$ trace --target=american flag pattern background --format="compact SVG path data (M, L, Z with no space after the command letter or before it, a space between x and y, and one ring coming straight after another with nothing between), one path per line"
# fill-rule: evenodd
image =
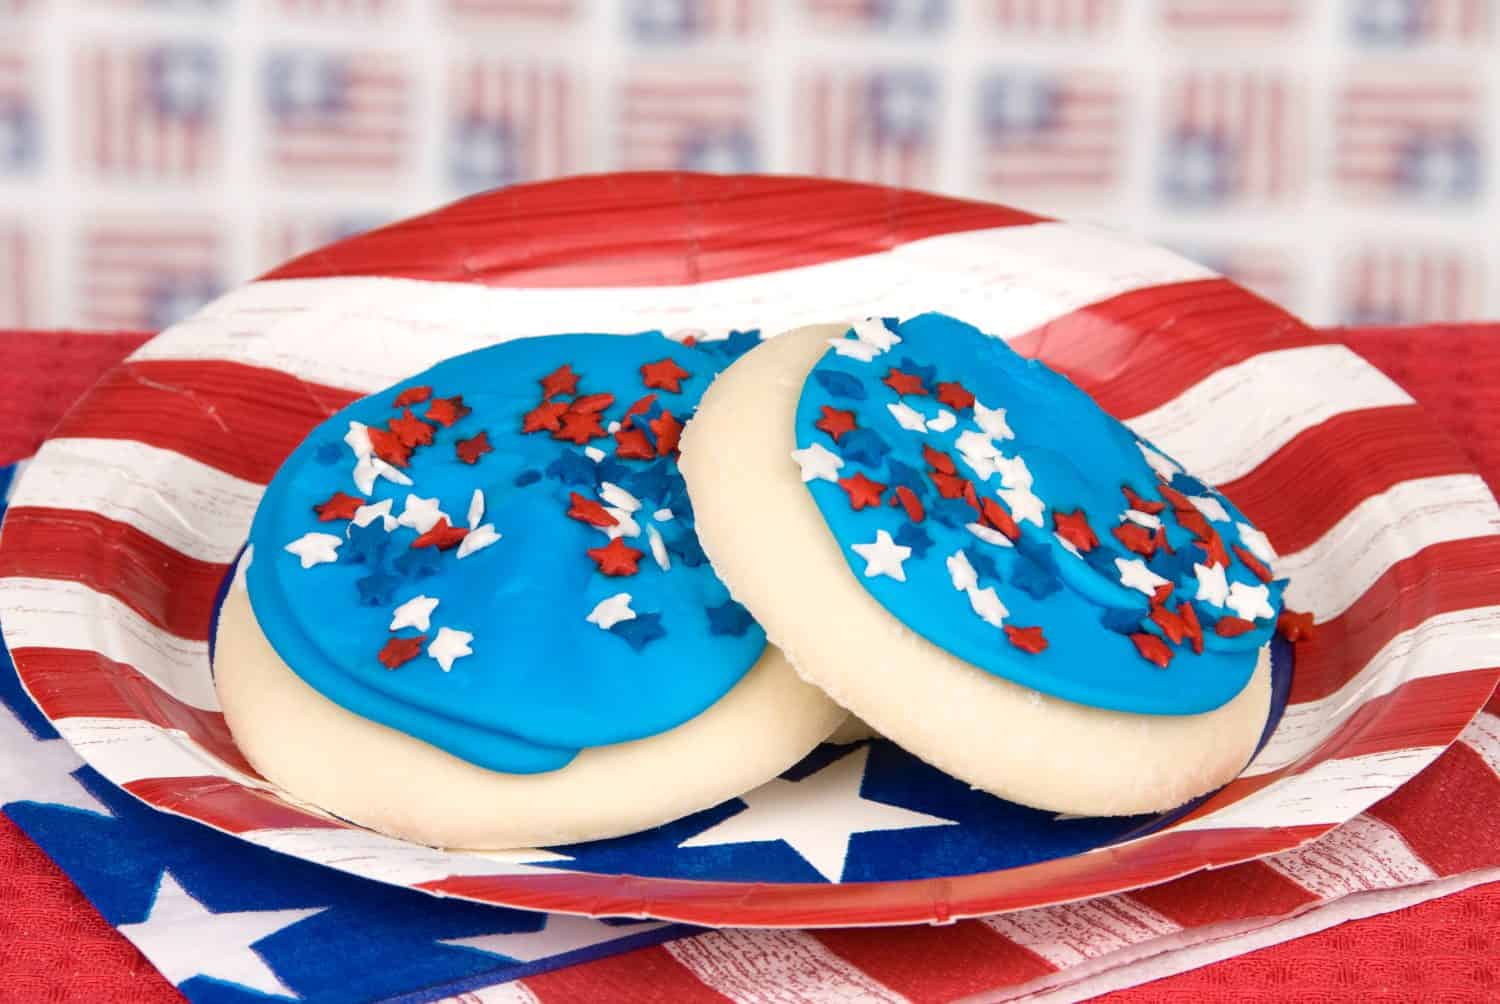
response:
M243 282L328 233L316 220L391 220L497 184L628 167L811 173L931 188L1104 224L1177 247L1212 247L1250 272L1285 271L1285 306L1318 324L1349 317L1346 271L1374 231L1396 243L1440 237L1466 277L1457 305L1468 319L1500 315L1500 263L1489 248L1500 224L1497 0L634 0L124 0L87 4L48 0L0 0L0 219L27 216L32 280L0 279L0 315L46 326L84 323L91 219L144 209L160 222L178 213L217 226L223 284ZM1436 319L1439 301L1411 300L1403 319ZM142 328L158 317L144 310L115 314L118 323Z

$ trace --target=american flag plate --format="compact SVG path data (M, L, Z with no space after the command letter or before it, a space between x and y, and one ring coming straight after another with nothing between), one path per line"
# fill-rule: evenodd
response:
M59 730L100 773L144 801L265 847L373 879L449 896L546 911L651 917L723 926L842 926L937 922L1118 892L1292 848L1350 819L1432 762L1484 703L1500 673L1500 509L1468 461L1401 389L1350 350L1198 264L1118 235L991 205L867 185L784 177L625 173L500 189L305 255L210 304L150 342L107 376L63 419L16 489L0 543L0 624L26 688ZM359 829L288 797L258 776L236 748L216 705L207 648L217 599L265 483L307 430L342 405L454 354L507 338L558 331L784 329L803 323L927 310L958 315L1063 369L1110 410L1226 492L1275 544L1290 606L1315 615L1315 637L1278 650L1279 716L1259 753L1238 779L1196 803L1162 817L1108 820L1053 817L974 793L883 741L822 749L765 788L644 834L587 844L490 854L419 847ZM810 788L826 812L786 812L788 798L807 805Z

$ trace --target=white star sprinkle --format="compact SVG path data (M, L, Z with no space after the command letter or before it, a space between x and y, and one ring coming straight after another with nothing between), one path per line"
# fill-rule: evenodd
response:
M959 452L967 456L988 459L997 458L1003 455L988 434L967 429L956 438L955 445Z
M1082 558L1083 554L1073 543L1059 534L1054 534L1055 538L1061 547L1076 557Z
M1253 555L1268 565L1276 560L1277 555L1268 538L1264 533L1244 522L1237 522L1236 526L1241 542Z
M449 672L457 659L473 654L469 643L473 640L473 634L443 626L427 649L427 654L438 662L444 672Z
M585 455L590 459L597 464L603 461L607 455L602 449L592 446L587 446L584 450Z
M1014 433L1009 426L1006 417L1006 408L990 409L976 399L973 406L975 422L985 433L997 440L1006 440L1014 438Z
M1137 445L1146 462L1161 479L1170 482L1174 475L1182 472L1181 467L1171 460L1138 440Z
M674 518L674 512L669 508L662 508L657 510L652 514L652 518L657 522L671 522Z
M1275 616L1275 611L1269 602L1269 588L1264 584L1252 586L1236 581L1229 587L1226 606L1235 611L1237 615L1246 620L1253 621L1259 618L1270 618Z
M368 495L373 491L376 479L382 477L398 485L409 486L413 483L410 477L386 462L372 455L359 458L355 466L352 475L356 486L361 494Z
M995 458L981 457L966 453L960 453L960 458L973 473L976 480L981 483L987 482L997 471Z
M940 409L936 417L927 421L927 428L932 431L947 432L957 425L957 418L953 413L945 409Z
M403 511L397 520L400 525L413 528L420 534L426 533L442 519L446 517L440 508L440 500L436 498L422 498L409 493L405 499Z
M482 520L485 510L485 501L482 489L476 488L472 494L467 516L467 525L471 528L477 527Z
M393 616L388 629L393 632L406 628L413 628L425 632L430 628L430 616L440 602L438 598L419 595L393 609Z
M1221 607L1225 605L1229 592L1225 569L1222 565L1207 566L1195 563L1194 572L1197 578L1196 598L1212 605Z
M371 456L373 452L373 447L369 439L367 426L359 422L351 421L343 440L351 449L358 460Z
M1208 520L1214 522L1230 522L1230 516L1218 498L1210 496L1188 496L1189 502Z
M851 548L867 561L864 577L886 576L901 582L906 581L903 563L913 552L910 547L895 544L890 534L885 529L877 530L876 540L868 544L855 544Z
M970 588L967 593L971 606L975 613L988 623L997 628L1002 627L1005 619L1009 612L991 586L983 589Z
M297 556L303 569L307 569L323 563L337 562L337 552L339 545L343 543L343 538L333 534L310 532L285 545L285 550Z
M641 507L641 503L635 496L617 485L609 482L602 482L599 491L600 497L606 504L630 513L636 513Z
M1004 488L1022 490L1029 490L1033 483L1033 477L1023 458L1000 456L993 461L993 467L1001 476L1001 483Z
M926 421L920 412L903 402L887 404L888 410L902 428L913 432L924 432L928 429Z
M874 346L860 340L842 337L828 339L828 343L838 355L850 358L863 362L870 362L881 351Z
M472 529L460 540L456 552L456 560L462 560L475 553L486 548L502 539L502 535L494 529L493 524L483 524Z
M903 340L898 335L888 329L879 318L867 318L853 324L851 330L858 340L872 346L881 352L887 351Z
M949 571L954 590L966 591L977 586L978 581L976 572L969 561L965 552L961 548L945 559L946 566Z
M992 528L973 521L964 527L977 538L993 545L1005 547L1014 547L1013 542L1004 534Z
M605 511L615 518L615 524L601 528L610 540L620 537L633 538L640 535L641 530L630 511L620 508L606 505Z
M618 623L634 619L637 615L631 608L632 595L626 591L613 595L599 602L585 618L587 622L595 624L605 631Z
M1122 514L1121 521L1128 521L1153 530L1163 526L1161 519L1156 515L1133 509L1129 509Z
M791 456L799 466L803 483L818 479L833 482L838 481L838 472L844 464L843 459L817 442L811 446L792 451Z
M1119 572L1121 585L1137 590L1148 596L1153 596L1157 588L1169 581L1151 571L1142 559L1115 558L1115 563Z
M1044 527L1044 514L1045 506L1040 497L1031 492L1029 488L1018 488L1014 489L1001 489L997 494L1005 502L1016 522L1027 521L1039 527Z
M623 427L619 421L610 421L606 427L607 432L612 435L619 431Z
M387 498L375 503L358 507L355 512L352 521L353 526L365 527L378 518L382 520L383 529L389 532L396 528L398 521L391 515L392 505L392 499Z
M657 565L664 571L670 570L671 565L669 555L662 536L655 526L648 526L647 531L650 552Z

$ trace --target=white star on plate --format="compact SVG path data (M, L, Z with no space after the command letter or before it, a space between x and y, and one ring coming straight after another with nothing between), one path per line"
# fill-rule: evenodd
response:
M473 639L473 634L442 626L433 641L428 647L427 654L438 662L444 672L450 671L455 661L459 658L473 654L469 644Z
M1138 448L1149 466L1163 480L1170 482L1173 476L1182 472L1181 467L1171 460L1142 442L1137 441Z
M587 622L598 625L602 629L607 630L618 623L636 618L636 614L631 608L632 595L626 591L613 595L599 602L585 618Z
M855 544L851 548L866 560L865 577L887 576L901 582L906 580L903 563L913 552L910 547L895 544L890 534L885 529L877 530L876 540L868 544Z
M301 909L213 912L186 893L168 870L163 874L147 919L119 925L119 930L175 985L197 976L239 985L264 994L295 996L252 946L265 938L323 910Z
M1168 580L1151 571L1142 559L1130 559L1116 558L1115 563L1119 572L1121 585L1140 591L1148 596L1153 596L1159 586L1166 584Z
M482 519L485 511L485 501L482 489L476 488L473 493L467 515L467 524L471 529L477 527Z
M430 628L430 616L440 602L438 598L419 595L393 609L393 616L388 630L393 632L406 628L413 628L425 632Z
M674 518L674 512L669 508L662 508L657 510L652 514L652 518L657 522L671 522Z
M1188 496L1189 502L1208 520L1214 522L1228 522L1230 518L1229 514L1217 498L1210 496Z
M856 338L838 337L828 339L828 343L838 355L850 358L863 362L870 362L875 356L880 354L880 350L873 346Z
M1268 538L1264 533L1244 522L1237 522L1236 526L1241 541L1248 550L1256 557L1269 565L1276 560L1277 555Z
M888 410L902 428L913 432L924 432L928 429L926 421L920 412L903 402L887 404Z
M1156 515L1133 509L1124 511L1121 518L1122 522L1128 521L1153 530L1159 528L1163 525L1161 519Z
M336 562L338 546L343 542L343 538L334 534L310 532L285 545L285 550L297 556L303 569L307 569L319 564Z
M36 740L17 718L0 711L0 804L16 801L33 801L44 804L66 806L111 817L113 813L84 787L72 773L85 764L66 739Z
M669 571L671 566L670 558L662 536L655 526L648 526L647 535L650 552L657 565L664 571Z
M903 340L898 335L888 329L879 318L868 318L854 323L851 329L857 339L872 346L881 352L887 351Z
M933 431L946 432L955 427L957 423L957 418L953 413L945 409L940 409L936 417L927 421L927 428Z
M969 561L965 552L960 549L944 560L955 590L966 591L977 586L977 574Z
M594 918L563 914L541 914L543 925L539 930L508 933L499 933L445 940L439 943L470 949L527 963L618 939L636 933L657 929L663 925L655 922L632 925L607 924ZM517 1001L530 998L518 997Z
M1217 606L1224 606L1229 592L1225 569L1222 565L1207 566L1195 563L1194 570L1197 580L1196 599Z
M631 512L621 508L606 505L604 510L614 518L615 523L601 528L610 540L620 537L633 538L639 536L641 530Z
M486 548L502 539L502 535L494 529L493 524L482 524L474 528L461 539L456 550L456 560L462 560L475 553Z
M405 499L404 508L397 521L400 525L413 528L420 534L426 533L445 516L440 507L440 500L436 498L421 498L413 494L408 494Z
M1276 612L1269 602L1269 590L1265 584L1251 586L1238 581L1230 585L1225 605L1236 612L1239 617L1249 621L1274 617Z
M974 522L966 524L965 528L973 535L979 539L996 546L1007 547L1014 547L1013 542L1004 534L992 528L979 523Z
M988 623L997 628L1003 627L1004 618L1010 613L991 586L983 589L970 588L967 593L971 606L975 613Z
M608 505L630 513L636 513L641 507L641 503L634 495L617 485L610 482L602 482L599 492L601 499Z
M838 472L845 462L840 457L820 444L815 443L811 446L792 451L791 456L800 468L801 478L804 483L817 479L833 482L838 481Z
M1018 522L1027 521L1039 527L1044 527L1044 514L1045 506L1041 499L1027 488L1002 489L997 494L1007 505L1013 518Z
M1033 484L1033 477L1023 458L1019 456L1013 457L999 456L993 462L993 467L1001 476L1001 483L1004 488L1029 491Z
M818 771L796 782L778 778L740 796L747 808L677 845L682 848L774 841L783 841L828 881L841 881L852 834L956 824L950 820L867 799L859 795L870 747L863 745Z
M368 495L373 491L376 479L382 477L398 485L407 486L412 485L412 480L401 471L377 457L372 455L359 458L352 473L353 480L361 494Z
M1014 438L1014 434L1008 424L1006 417L1006 408L990 409L976 399L973 406L974 412L974 419L979 428L991 437L998 440L1006 440Z
M607 455L604 451L597 447L589 446L584 449L585 455L589 457L593 462L598 463L602 462Z
M392 505L392 499L387 498L371 504L359 506L354 513L352 524L358 527L366 527L376 519L381 519L383 527L388 533L397 527L398 521L391 515Z
M342 439L350 448L358 460L372 455L373 448L369 438L367 426L358 422L350 421L348 430Z

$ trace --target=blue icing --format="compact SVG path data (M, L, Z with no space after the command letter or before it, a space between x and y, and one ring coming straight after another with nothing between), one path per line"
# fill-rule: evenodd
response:
M566 765L580 749L654 735L689 720L723 696L761 656L765 633L737 607L724 606L726 592L703 557L674 458L623 460L614 456L615 439L603 434L583 444L561 441L545 430L521 434L523 417L543 401L539 380L568 362L579 376L578 395L613 394L614 400L597 418L604 429L649 392L677 417L686 416L730 354L684 346L650 332L637 336L567 335L513 341L446 361L415 377L352 404L317 427L283 464L265 494L249 534L254 556L245 575L255 616L277 653L314 689L355 713L398 729L481 766L514 773L542 772ZM466 527L472 492L483 490L485 522L501 539L458 560L456 549L411 546L418 530L404 524L387 533L380 518L360 528L347 521L320 522L312 507L338 491L354 493L354 455L343 440L352 420L377 429L402 413L391 404L404 390L430 385L435 399L460 395L470 412L447 428L433 421L434 443L415 449L404 472L414 480L410 488L379 478L368 500L392 500L392 516L401 517L408 496L437 499L451 526ZM609 481L638 496L638 534L621 542L642 553L633 575L606 576L586 552L608 544L606 532L567 515L572 492L607 506L600 482ZM378 658L389 639L425 636L429 645L442 627L472 633L471 650L446 672L425 651L393 670ZM335 560L305 568L284 546L308 533L345 534ZM393 609L420 594L439 599L428 630L389 630ZM668 358L689 372L680 393L645 386L641 366ZM601 600L626 591L634 617L601 628L585 619ZM484 431L494 449L471 465L459 461L454 444ZM648 530L661 532L673 561L664 571L651 558ZM585 444L608 454L598 465L583 452ZM668 504L673 518L657 521L655 512ZM420 419L431 405L423 401L410 409Z
M861 474L888 487L880 505L855 511L839 484L817 479L806 484L860 583L894 616L935 644L989 672L1059 697L1094 706L1145 713L1190 714L1217 708L1243 689L1277 618L1258 618L1252 630L1233 639L1217 636L1213 625L1235 611L1199 597L1194 565L1207 561L1207 549L1178 518L1145 451L1154 449L1164 470L1171 459L1109 416L1069 380L958 320L931 313L889 328L901 342L868 362L830 350L824 354L803 386L796 417L797 446L820 444L843 457L842 477ZM949 456L982 500L993 500L1019 524L1019 542L980 540L967 526L984 520L963 498L943 499L934 490L922 496L926 519L918 526L889 501L896 485L933 487L923 444ZM1162 631L1149 620L1152 598L1122 581L1121 560L1172 584L1167 610L1190 602L1202 628L1204 652L1196 654L1187 640L1171 646L1173 658L1164 670L1139 655L1128 635ZM1228 500L1189 475L1168 471L1170 486L1186 495L1207 497L1222 505L1230 520L1210 522L1228 555L1227 583L1265 592L1274 614L1280 610L1282 584L1265 586L1231 550L1241 542L1237 524L1248 521ZM1041 653L1027 653L1010 644L1005 633L975 614L968 597L956 589L946 560L963 549L982 589L993 588L1006 610L1005 626L1041 628L1048 644ZM1129 506L1122 489L1127 486L1146 502L1165 501L1160 517L1168 546L1147 558L1114 536ZM875 542L881 529L912 552L901 563L905 581L886 575L866 576L867 559L852 548ZM1081 512L1100 544L1079 557L1055 533L1054 514ZM903 428L887 407L899 401L931 422L943 408L958 418L951 430L920 433ZM857 427L837 440L815 426L826 407L855 411ZM958 383L978 400L974 409L955 409L938 398L942 383ZM892 368L918 380L926 393L901 396L883 381ZM868 393L859 404L829 392L831 374L836 387L855 377ZM989 470L980 452L986 441L997 449L1003 466ZM1030 494L1041 502L1040 525L1024 511ZM1003 408L1003 420L983 418Z

